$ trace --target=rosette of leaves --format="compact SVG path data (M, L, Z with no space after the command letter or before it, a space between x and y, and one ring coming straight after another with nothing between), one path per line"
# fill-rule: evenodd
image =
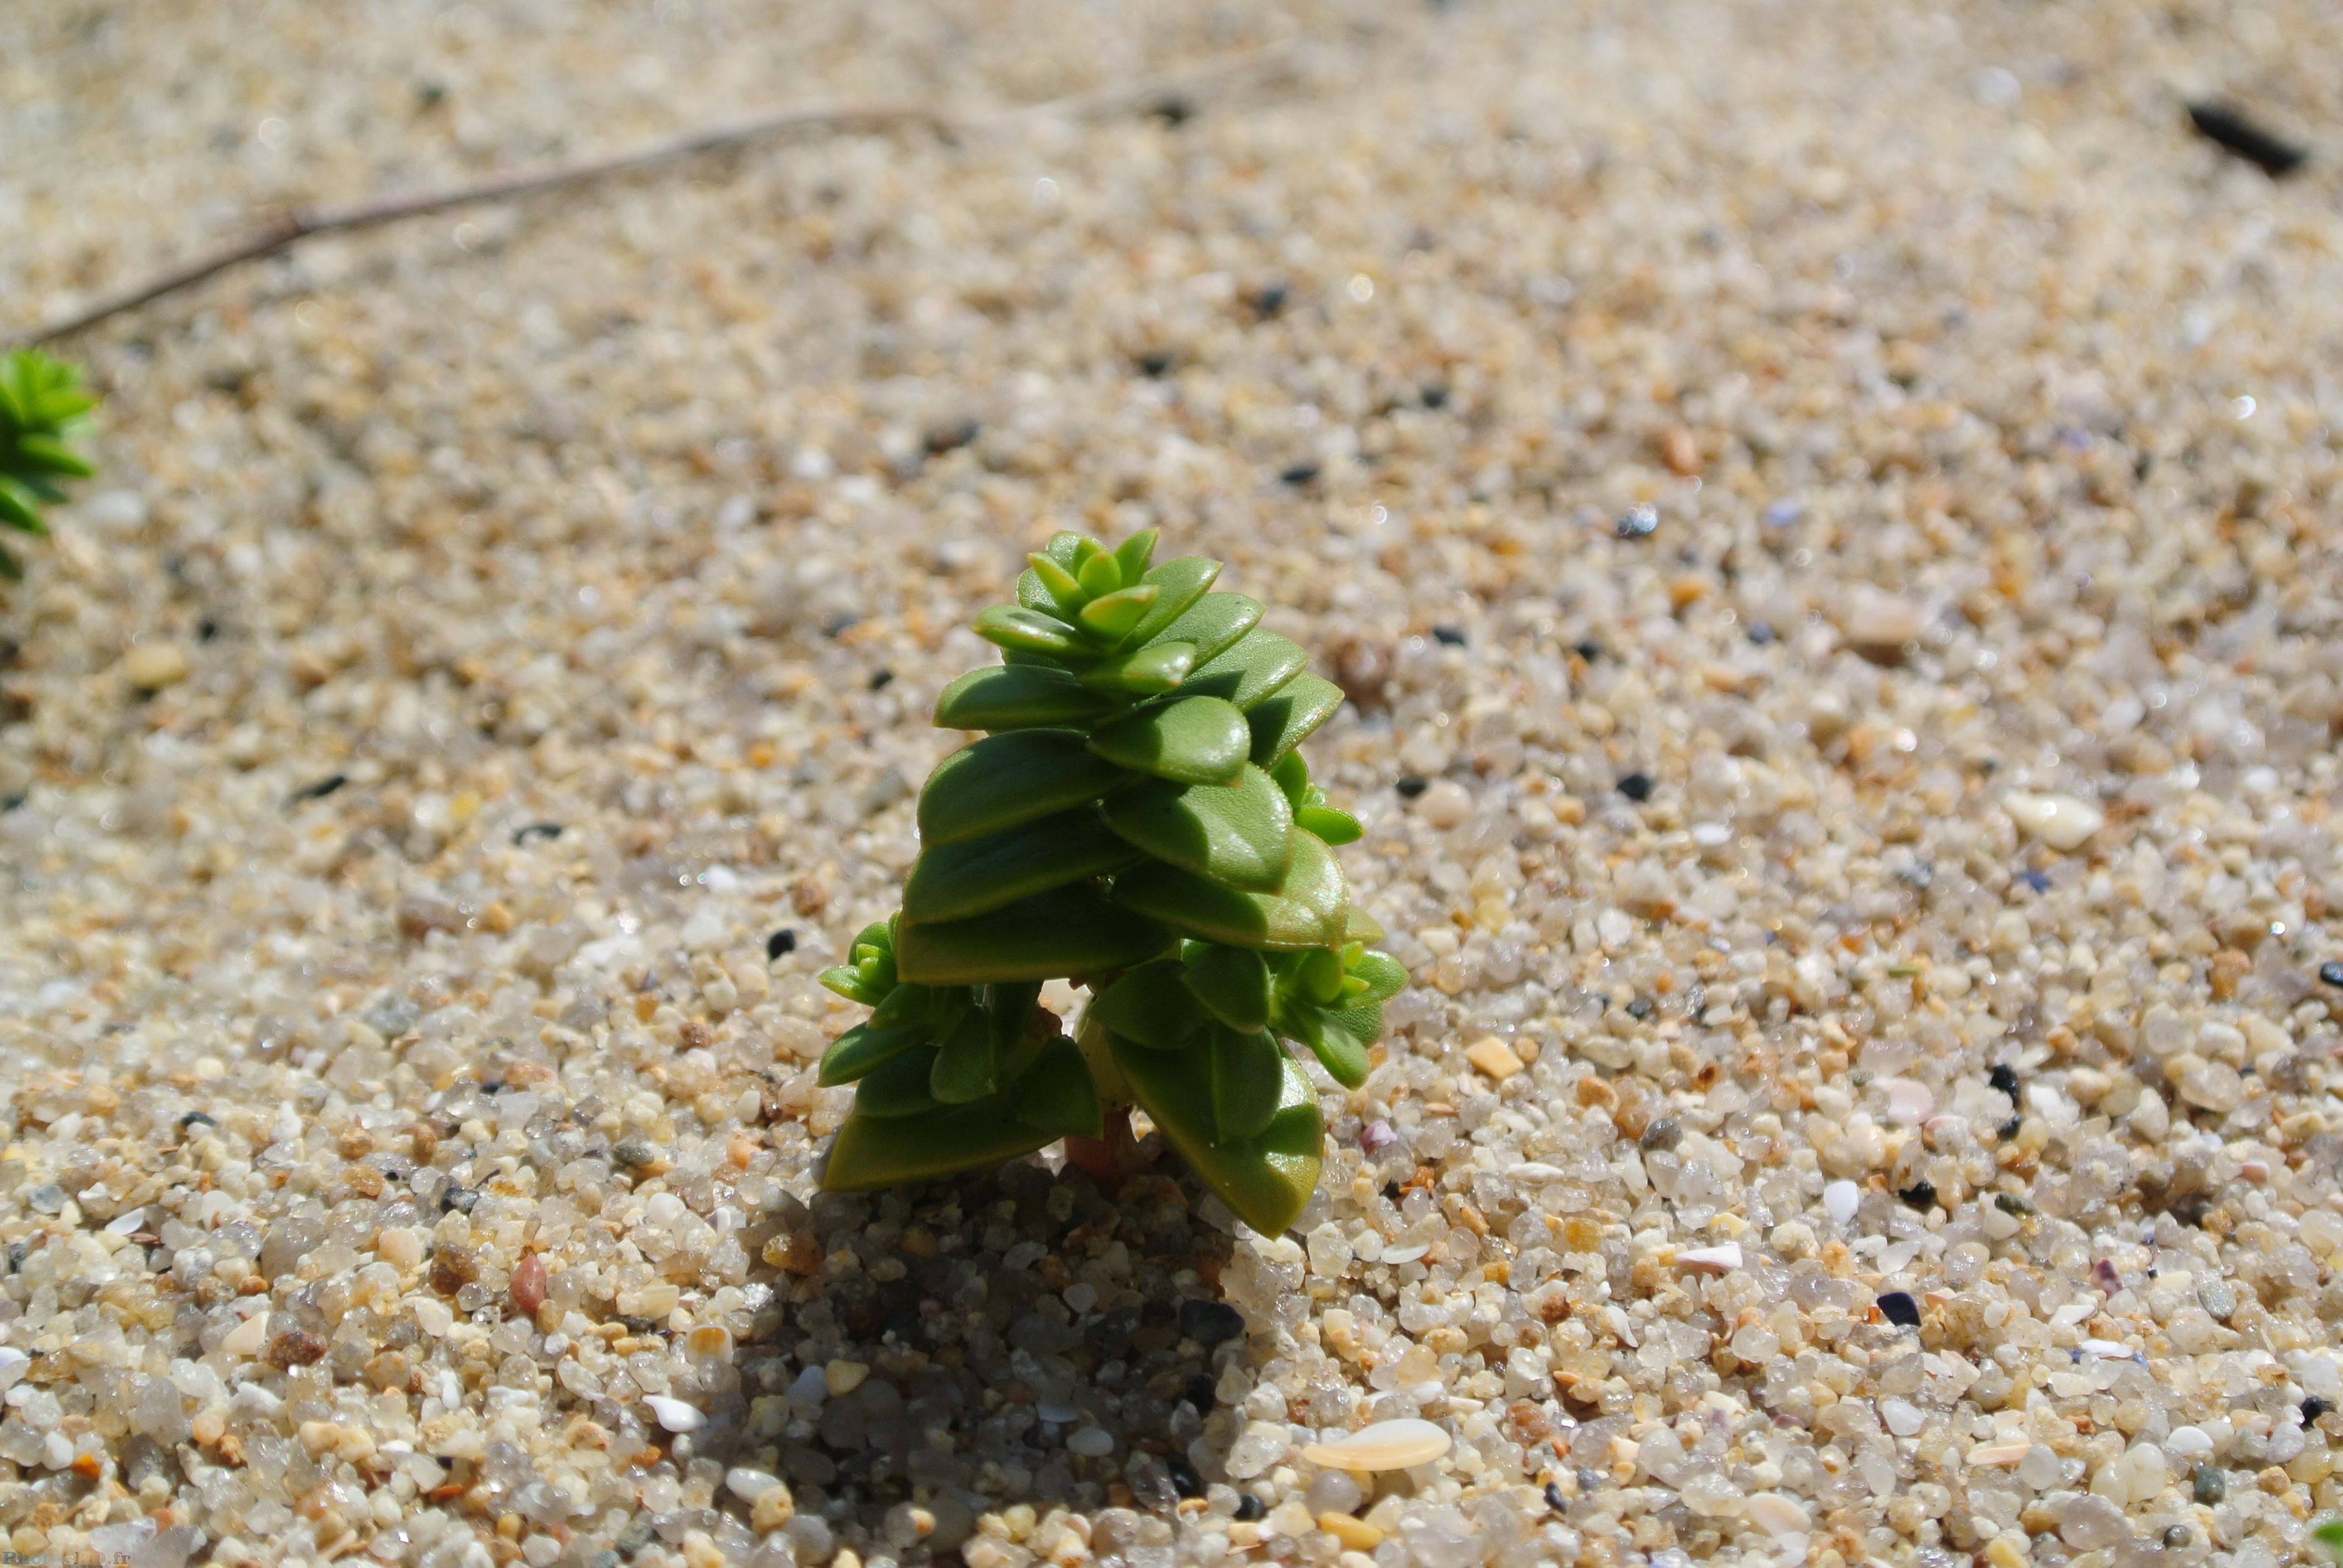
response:
M97 400L84 389L75 367L32 350L18 350L0 357L0 527L36 537L48 533L42 508L65 500L63 480L90 477L95 470L69 444ZM22 578L22 564L12 551L0 546L0 575L13 580Z
M974 624L1004 660L956 679L939 698L936 724L985 734L937 767L917 801L922 847L894 918L864 930L824 984L874 1011L837 1040L820 1068L822 1083L856 1085L855 1105L830 1152L826 1185L861 1191L990 1164L1063 1138L1096 1140L1133 1104L1243 1221L1270 1235L1291 1225L1317 1182L1323 1134L1316 1095L1287 1042L1307 1049L1339 1083L1363 1083L1385 1002L1406 982L1400 964L1371 948L1382 931L1352 900L1332 849L1359 837L1359 823L1326 800L1297 748L1342 705L1341 689L1307 671L1302 648L1260 627L1261 604L1213 588L1221 564L1193 556L1152 565L1152 530L1110 548L1071 531L1056 536L1019 579L1017 605L988 608ZM1072 1035L1037 999L1051 979L1089 987L1092 994Z

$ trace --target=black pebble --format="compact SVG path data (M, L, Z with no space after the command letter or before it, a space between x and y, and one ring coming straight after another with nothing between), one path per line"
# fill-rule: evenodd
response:
M1659 522L1657 508L1646 504L1631 507L1614 520L1614 535L1621 539L1637 539L1648 537L1656 531Z
M1655 785L1649 775L1634 771L1618 779L1617 790L1634 802L1642 803L1649 801Z
M1291 466L1282 471L1279 477L1283 483L1296 487L1306 485L1317 479L1322 470L1320 465L1309 461Z
M2306 1425L2312 1423L2335 1408L2330 1402L2317 1396L2310 1396L2304 1400L2300 1407L2303 1421Z
M1413 799L1422 795L1428 788L1429 781L1423 777L1410 774L1403 776L1395 781L1394 789L1403 799Z
M344 787L349 781L345 774L337 772L296 790L292 798L296 802L317 799L331 795Z
M2036 893L2046 892L2051 885L2051 879L2046 873L2037 869L2029 869L2020 873L2018 879Z
M850 612L842 612L834 616L824 625L823 633L826 638L835 639L858 623L860 618Z
M1172 95L1157 102L1151 112L1168 126L1177 129L1193 116L1194 106L1186 98Z
M1934 1207L1937 1201L1937 1193L1932 1183L1923 1179L1899 1192L1898 1196L1906 1204L1916 1210L1925 1211Z
M780 957L794 951L797 946L797 940L794 930L784 929L774 931L768 939L765 948L769 960L776 960Z
M1252 298L1251 307L1257 315L1264 318L1276 317L1282 312L1291 298L1288 286L1282 283L1273 283L1262 287Z
M882 689L893 681L895 678L892 671L882 668L873 672L868 679L867 686L869 690L875 692Z
M1557 1513L1567 1513L1569 1500L1557 1483L1549 1481L1544 1490L1544 1497L1548 1507Z
M1588 639L1574 645L1573 651L1581 658L1591 664L1603 657L1603 649L1599 645Z
M2163 1546L2167 1549L2177 1550L2187 1546L2191 1539L2191 1532L2186 1524L2173 1524L2166 1528L2161 1538Z
M1987 1075L1989 1086L2016 1101L2020 1091L2020 1082L2015 1070L2007 1062L1993 1065Z
M1760 646L1769 645L1776 640L1776 634L1769 623L1762 620L1750 622L1746 634L1750 641Z
M1428 409L1438 410L1445 406L1450 397L1450 388L1443 385L1434 384L1422 387L1421 396L1423 406Z
M1177 1493L1183 1499L1200 1498L1205 1495L1205 1484L1192 1464L1184 1458L1177 1454L1166 1455L1165 1463L1167 1472Z
M1433 628L1433 635L1437 641L1446 646L1460 647L1465 646L1467 642L1466 633L1461 628L1452 626L1443 625Z
M1197 1373L1189 1377L1182 1385L1182 1399L1192 1406L1201 1413L1207 1413L1215 1408L1217 1402L1215 1381L1206 1373Z
M2343 960L2328 960L2321 965L2318 971L2319 980L2329 986L2343 987Z
M218 1124L216 1120L207 1114L199 1111L192 1111L180 1117L178 1124L183 1131L199 1123L203 1125L216 1127Z
M441 1196L440 1208L443 1212L451 1211L470 1213L478 1201L478 1194L475 1191L452 1186Z
M1648 1019L1654 1011L1654 1004L1647 999L1638 996L1632 999L1625 1006L1624 1010L1631 1016L1640 1020Z
M1237 1502L1235 1518L1242 1522L1256 1522L1266 1516L1267 1510L1266 1505L1259 1497L1248 1493L1240 1494Z
M1244 1320L1238 1311L1227 1303L1200 1299L1192 1299L1180 1303L1179 1322L1182 1333L1207 1349L1241 1336L1245 1331Z
M931 428L923 439L926 449L930 456L940 456L973 443L980 433L980 425L973 419L965 419L955 423L947 423Z
M218 623L210 618L206 618L199 621L197 630L198 641L208 642L217 638L220 628Z
M2023 1122L2023 1115L2013 1115L1996 1129L1996 1136L2003 1140L2014 1138L2021 1129Z
M557 839L564 830L562 825L549 821L528 824L517 830L513 835L512 841L515 846L524 846L534 840Z
M1901 1327L1917 1328L1922 1321L1916 1304L1910 1293L1899 1291L1884 1293L1876 1298L1876 1303L1882 1314L1888 1322Z
M2308 158L2307 150L2275 135L2235 107L2217 103L2188 104L2187 114L2196 131L2234 155L2257 165L2273 177L2283 177L2298 170Z
M1166 352L1150 352L1137 357L1135 363L1141 374L1151 378L1162 377L1172 367L1172 357Z

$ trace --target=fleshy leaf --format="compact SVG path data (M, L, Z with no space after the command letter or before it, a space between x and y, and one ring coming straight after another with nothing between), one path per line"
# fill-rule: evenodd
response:
M929 846L957 843L993 834L1092 799L1124 778L1121 769L1087 751L1080 732L1056 729L1015 730L980 740L942 760L921 790L917 813L921 839Z
M1296 835L1293 863L1279 893L1259 893L1232 889L1167 864L1151 861L1119 874L1111 891L1115 902L1156 919L1189 936L1232 945L1285 950L1336 946L1342 940L1343 889L1340 871L1323 845L1309 835Z
M1260 891L1274 890L1284 880L1298 840L1290 807L1265 772L1244 764L1234 786L1146 783L1119 793L1105 802L1107 823L1125 839L1157 859L1232 888Z
M1027 1125L996 1099L899 1118L875 1119L858 1113L850 1115L836 1135L823 1174L822 1186L835 1191L864 1191L995 1165L1045 1146L1055 1135Z
M1367 1000L1338 1010L1328 1010L1325 1016L1330 1022L1338 1026L1363 1045L1371 1045L1382 1035L1383 1029L1383 1009L1379 1000Z
M1185 959L1184 978L1186 986L1225 1027L1242 1031L1256 1031L1268 1026L1272 1001L1272 977L1267 964L1258 952L1248 949L1213 944L1196 944Z
M1306 759L1298 752L1290 752L1269 769L1272 777L1292 807L1298 809L1308 804L1311 787Z
M1053 616L1022 607L994 606L981 612L973 624L979 635L1004 648L1054 658L1087 658L1093 652L1087 641L1071 627Z
M1166 562L1147 572L1141 580L1159 589L1158 597L1145 618L1131 636L1141 645L1159 640L1192 640L1186 638L1164 638L1163 633L1202 600L1221 571L1221 563L1208 558L1186 557Z
M1008 1096L1019 1121L1052 1136L1103 1137L1103 1114L1100 1096L1080 1050L1071 1040L1061 1038L1047 1043L1031 1067L1015 1082Z
M1248 712L1303 671L1307 656L1298 645L1275 633L1253 629L1224 651L1198 664L1184 684L1192 693L1222 697Z
M1341 941L1370 944L1382 940L1386 934L1383 927L1362 907L1351 903L1342 912L1342 928Z
M1397 960L1380 951L1367 951L1350 966L1350 973L1366 981L1368 996L1377 1001L1384 1000L1397 994L1407 984L1407 972Z
M1297 827L1315 836L1330 846L1339 846L1356 841L1363 835L1363 828L1356 819L1342 810L1321 805L1300 808L1295 814Z
M946 688L937 701L934 722L940 728L993 731L1084 724L1109 709L1111 699L1086 687L1073 674L1047 664L990 666L961 676Z
M1141 583L1148 570L1161 531L1151 528L1136 532L1126 538L1116 548L1114 554L1121 580L1126 584Z
M1111 553L1101 551L1091 555L1076 569L1075 574L1084 593L1093 598L1113 594L1122 586L1122 578L1114 558Z
M1342 689L1332 682L1303 672L1256 705L1248 715L1252 736L1252 760L1270 769L1333 715L1344 700Z
M982 838L929 847L916 859L904 889L903 910L907 922L927 923L969 918L1030 896L1117 869L1136 858L1129 845L1107 828L1095 810L1084 806Z
M1294 967L1292 973L1292 987L1302 998L1322 1006L1333 1002L1340 996L1344 971L1341 955L1329 949L1306 954Z
M1154 1050L1176 1050L1190 1043L1208 1021L1196 999L1182 983L1178 963L1165 960L1131 969L1093 999L1085 1015L1115 1033Z
M821 1058L817 1081L822 1087L833 1087L858 1080L929 1038L929 1031L923 1020L914 1020L888 1027L875 1027L867 1021L847 1030L835 1040Z
M989 1013L972 1007L950 1034L941 1041L930 1070L929 1092L939 1103L965 1104L993 1093L999 1086L999 1070Z
M1198 662L1207 661L1232 648L1257 624L1263 613L1262 605L1248 597L1229 592L1202 595L1188 611L1154 631L1143 623L1139 635L1147 643L1182 641L1194 645Z
M1160 956L1172 943L1172 934L1153 921L1084 890L1063 889L1031 897L974 919L930 924L904 924L898 935L897 962L900 973L926 983L963 985L1015 980L1041 980L1121 969Z
M1283 1053L1267 1031L1242 1032L1221 1029L1213 1030L1209 1053L1214 1141L1220 1145L1252 1137L1266 1127L1277 1110L1282 1086Z
M1323 1130L1315 1093L1299 1065L1280 1056L1282 1081L1275 1114L1258 1137L1220 1145L1213 1141L1209 1081L1192 1055L1154 1052L1113 1039L1111 1056L1136 1100L1200 1179L1246 1224L1265 1237L1282 1235L1299 1217L1317 1182L1322 1157Z
M1185 698L1167 705L1151 708L1101 727L1091 736L1089 749L1123 768L1181 783L1223 785L1234 783L1242 772L1250 739L1244 716L1228 702L1210 698Z
M1086 598L1078 580L1062 566L1043 551L1029 555L1030 569L1047 599L1045 604L1028 606L1065 618L1079 612Z
M1176 642L1161 642L1137 648L1118 657L1102 661L1082 672L1082 682L1098 689L1142 696L1157 695L1179 688L1195 663L1194 650L1187 644Z
M1316 1009L1297 1009L1291 1019L1293 1035L1311 1050L1329 1074L1346 1088L1358 1089L1364 1081L1372 1066L1363 1042L1336 1020Z
M896 1056L861 1077L858 1082L854 1108L856 1115L883 1118L910 1115L937 1106L929 1085L937 1051L933 1045L923 1045Z
M1142 584L1115 591L1094 599L1081 608L1079 620L1083 628L1111 647L1121 642L1141 623L1159 592L1154 588Z

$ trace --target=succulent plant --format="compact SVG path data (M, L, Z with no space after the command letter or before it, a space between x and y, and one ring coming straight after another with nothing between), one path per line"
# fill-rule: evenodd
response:
M1068 1138L1070 1153L1098 1171L1110 1125L1134 1104L1241 1220L1267 1235L1290 1227L1317 1183L1323 1132L1315 1091L1283 1040L1305 1046L1336 1081L1357 1088L1404 970L1372 946L1382 930L1352 900L1332 849L1359 837L1357 820L1329 803L1296 748L1342 705L1341 689L1305 671L1302 648L1258 625L1260 603L1212 588L1221 563L1192 556L1153 566L1151 529L1111 548L1072 531L1057 534L1018 580L1018 604L985 609L974 624L1005 660L955 679L938 699L936 724L986 734L938 765L917 801L921 844L896 916L866 928L822 983L874 1011L833 1044L820 1067L823 1084L856 1084L855 1103L828 1157L825 1185L865 1191L994 1163ZM1091 992L1074 1033L1038 1001L1042 982L1064 979Z
M83 389L76 368L32 350L18 350L0 357L0 527L39 537L47 533L42 508L65 499L60 480L90 477L93 467L67 445L96 400ZM23 566L13 553L0 546L0 576L20 579Z

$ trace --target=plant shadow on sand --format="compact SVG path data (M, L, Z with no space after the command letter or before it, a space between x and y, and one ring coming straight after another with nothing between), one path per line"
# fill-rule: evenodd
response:
M822 1194L809 1207L787 1200L752 1236L756 1282L774 1293L737 1357L738 1377L711 1399L696 1452L724 1463L772 1471L792 1486L800 1513L846 1502L845 1518L870 1521L898 1503L950 1497L989 1507L1130 1507L1163 1513L1201 1486L1189 1452L1216 1406L1220 1368L1242 1355L1247 1322L1216 1288L1233 1241L1197 1212L1208 1195L1166 1155L1110 1191L1071 1167L1056 1174L1037 1160L879 1194Z

